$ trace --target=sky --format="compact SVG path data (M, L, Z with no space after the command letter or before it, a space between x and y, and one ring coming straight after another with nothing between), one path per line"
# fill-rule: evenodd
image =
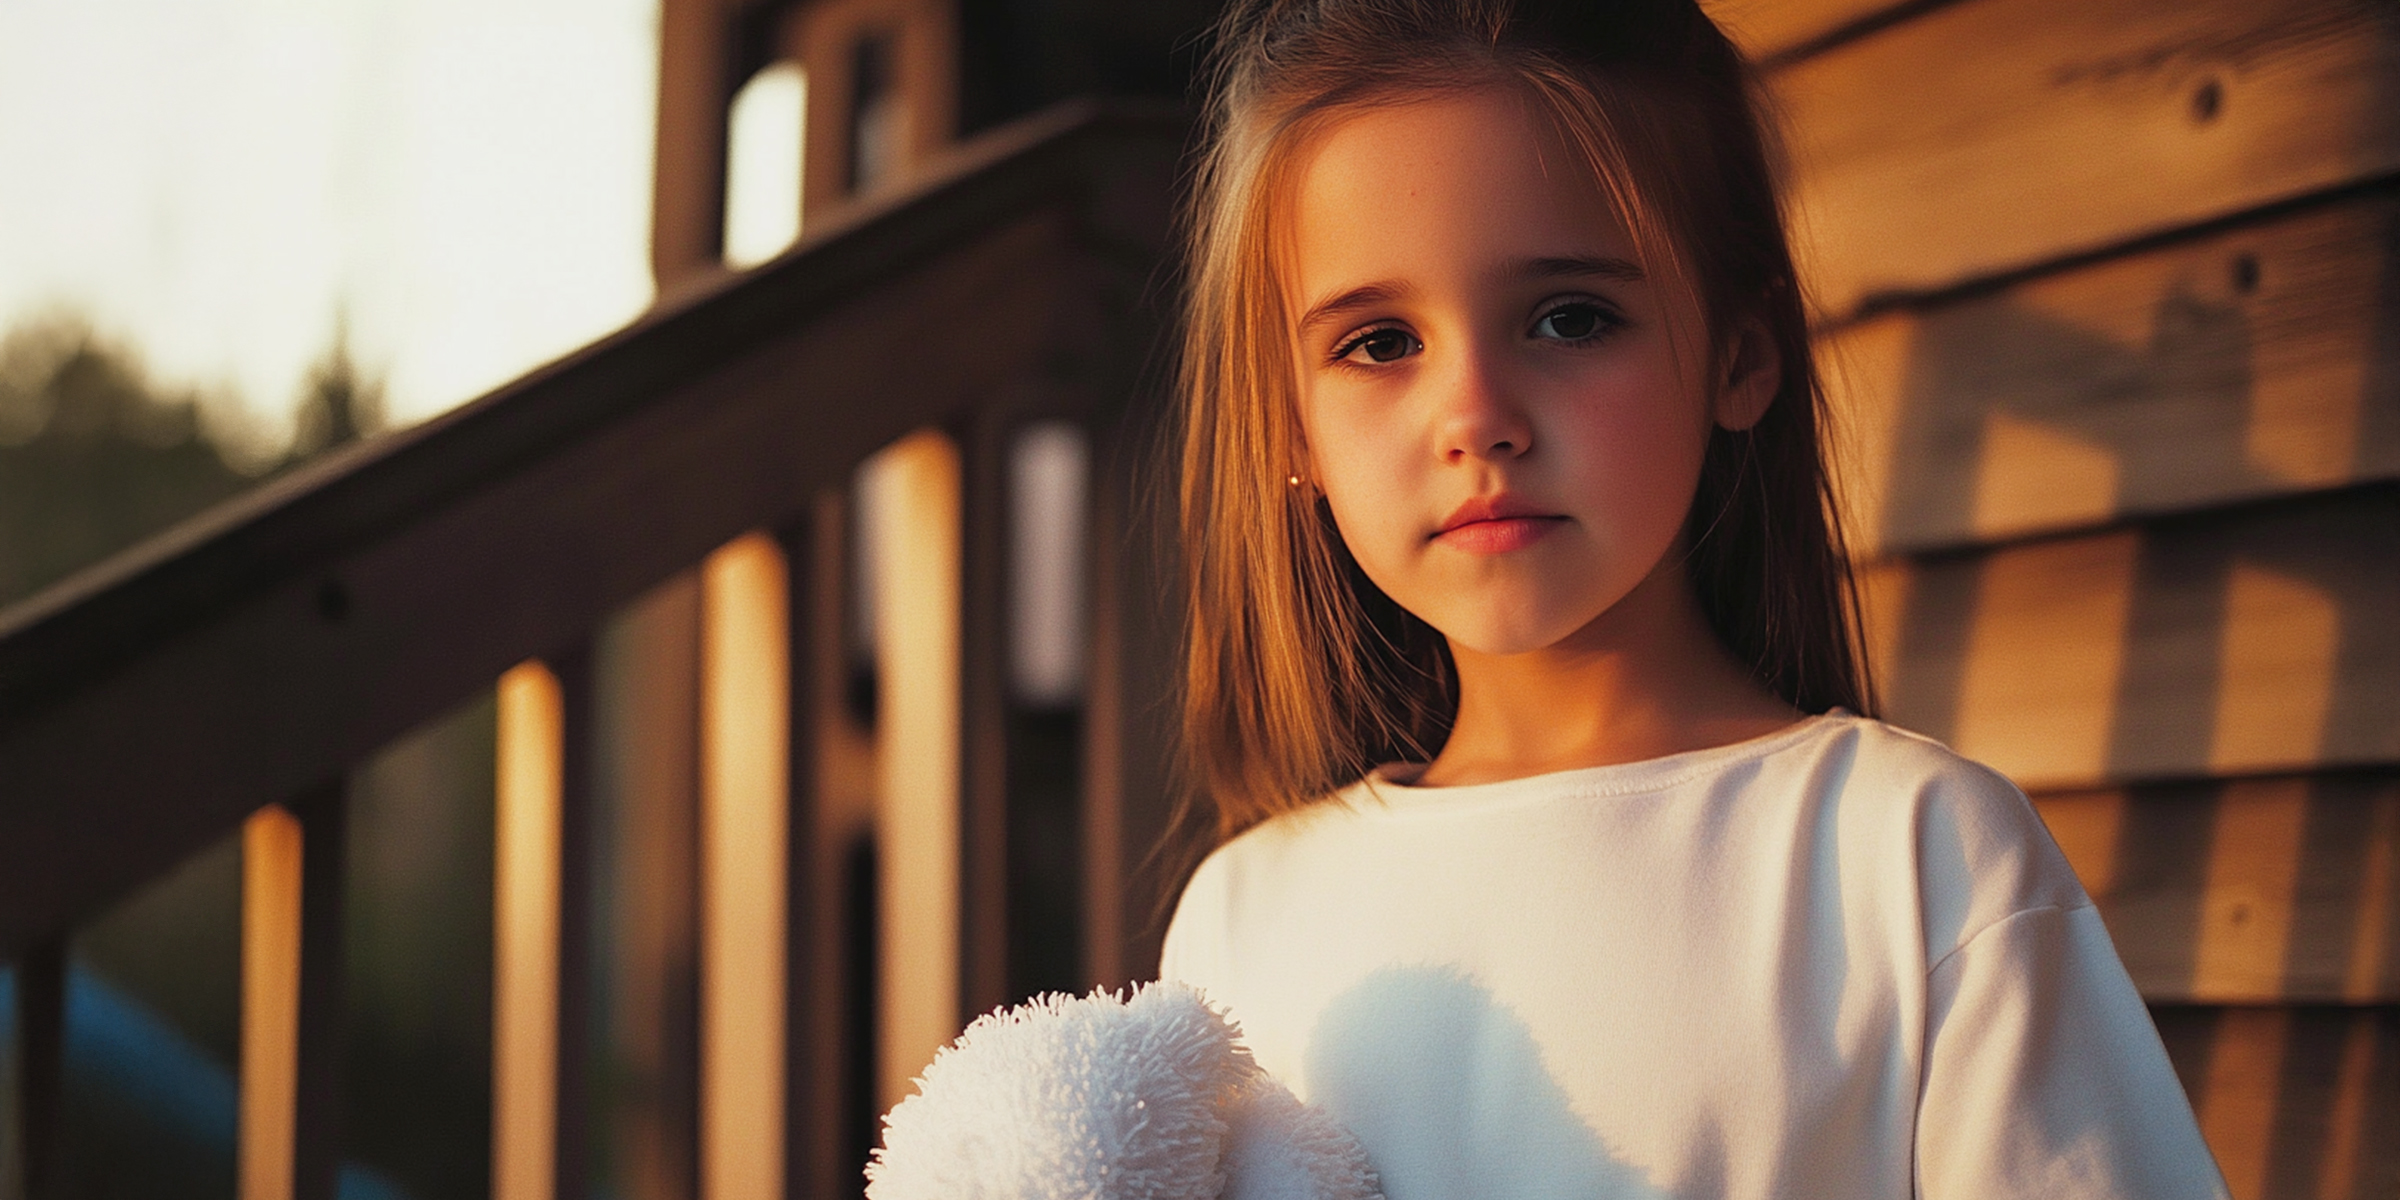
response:
M202 389L223 429L274 442L284 437L306 372L346 321L354 358L384 380L390 416L411 422L464 401L632 319L649 301L648 236L658 0L0 0L0 330L65 308L140 354L160 383Z

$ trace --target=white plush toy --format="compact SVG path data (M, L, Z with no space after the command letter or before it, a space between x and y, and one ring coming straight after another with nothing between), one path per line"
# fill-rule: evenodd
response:
M1079 999L1056 994L978 1019L926 1069L917 1090L885 1116L885 1140L867 1169L869 1200L1382 1200L1372 1172L1356 1140L1323 1112L1305 1105L1256 1065L1233 1026L1189 986L1141 984L1126 999L1100 990Z

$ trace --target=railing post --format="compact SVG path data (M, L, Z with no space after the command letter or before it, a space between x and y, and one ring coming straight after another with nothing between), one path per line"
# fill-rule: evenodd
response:
M67 944L62 934L32 946L17 962L15 988L15 1093L16 1195L25 1200L54 1200L64 1194L60 1174L63 1125L65 1015Z
M787 973L789 834L789 583L783 555L771 538L751 533L711 553L702 568L700 879L701 883L700 1026L701 1082L700 1177L702 1200L777 1200L785 1193Z
M338 1183L341 1143L339 1067L342 1049L344 892L346 883L346 784L336 779L286 806L267 806L246 820L243 836L241 1064L238 1080L238 1191L243 1200L334 1200Z
M500 682L494 926L493 1200L568 1200L588 1193L590 1113L588 1071L596 838L594 807L597 704L591 651L581 646L545 662L530 661L510 670Z
M960 748L960 1015L969 1020L1009 1000L1009 855L1006 562L1009 506L1006 417L986 408L964 422L959 432L961 459Z
M540 661L528 661L509 670L499 681L495 838L491 1192L493 1200L553 1200L557 1193L561 893L560 880L566 731L563 693L558 677Z
M913 1091L911 1081L960 1028L960 774L960 466L957 446L937 431L925 429L880 451L867 467L883 542L876 548L878 671L876 739L879 948L876 1107L887 1110Z

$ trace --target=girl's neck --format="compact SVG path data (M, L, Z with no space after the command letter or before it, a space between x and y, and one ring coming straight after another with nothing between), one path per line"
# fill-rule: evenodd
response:
M1756 682L1710 631L1687 587L1677 558L1671 554L1642 584L1595 620L1554 646L1523 654L1489 655L1451 644L1461 689L1458 716L1445 747L1415 782L1434 787L1492 782L1569 769L1633 762L1747 740L1787 726L1803 715Z

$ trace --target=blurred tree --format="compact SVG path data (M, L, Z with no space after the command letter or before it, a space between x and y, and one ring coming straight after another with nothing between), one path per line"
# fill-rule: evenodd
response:
M295 416L295 432L285 465L304 461L333 448L379 433L385 426L382 382L361 376L350 353L346 321L337 321L333 342L311 370Z
M333 343L312 370L298 409L294 442L282 457L248 464L209 434L197 391L165 388L150 380L135 352L101 338L83 317L58 312L22 324L0 337L0 605L6 605L247 488L260 478L383 428L382 388L359 373L339 325Z
M14 601L248 485L253 478L234 468L201 430L196 395L163 391L149 382L135 356L98 338L87 322L72 316L50 316L18 327L0 339L0 604Z

